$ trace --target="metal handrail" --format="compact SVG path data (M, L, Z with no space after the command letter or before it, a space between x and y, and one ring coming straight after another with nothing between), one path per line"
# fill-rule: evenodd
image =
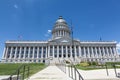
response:
M68 69L69 77L70 77L75 80L78 80L76 79L80 80L84 80L84 79L81 75L80 73L75 66L71 60L70 59L71 63L68 68L70 69ZM78 79L77 77L78 74ZM74 76L73 74L74 72ZM69 71L70 70L72 71Z
M120 64L119 67L117 64L113 64L113 66L116 77L119 77L120 79L120 73L118 72L117 71L117 65L119 68Z
M8 80L20 80L18 79L23 80L26 78L25 74L27 71L27 80L29 77L29 72L30 68L28 64L22 64L13 74L12 73L8 79ZM22 73L21 71L22 69ZM15 75L17 76L14 76ZM13 78L14 78L15 79L13 79Z

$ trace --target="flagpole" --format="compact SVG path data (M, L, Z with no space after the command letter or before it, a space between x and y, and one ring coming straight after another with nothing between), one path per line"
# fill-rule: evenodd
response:
M75 58L74 47L73 34L73 30L72 19L71 21L71 31L72 43L72 49L73 47L72 51L72 55L71 55L73 58L75 62Z

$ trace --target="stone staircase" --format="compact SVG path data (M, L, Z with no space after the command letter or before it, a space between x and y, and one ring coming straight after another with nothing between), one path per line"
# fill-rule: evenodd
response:
M68 75L61 71L57 66L51 65L49 66L43 70L35 74L28 79L31 80L72 80L72 79L68 77ZM51 63L52 63L52 62L51 61Z

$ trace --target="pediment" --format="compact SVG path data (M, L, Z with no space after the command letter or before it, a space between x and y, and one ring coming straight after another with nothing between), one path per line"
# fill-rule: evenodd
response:
M70 42L67 40L63 40L60 42Z
M59 38L51 40L50 42L54 42L61 43L70 43L72 40L69 38L68 38L62 37L64 38Z
M73 44L74 41L74 44L78 45L79 43L80 45L80 41L74 40L73 39L73 43L71 38L69 38L63 37L61 38L54 39L50 41L49 40L49 44Z

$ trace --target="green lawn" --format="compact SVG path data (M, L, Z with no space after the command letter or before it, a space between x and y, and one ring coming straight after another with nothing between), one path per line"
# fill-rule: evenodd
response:
M14 63L16 64L10 63L6 63L2 64L1 62L0 67L0 75L10 75L16 71L22 64L23 63ZM47 66L45 64L41 63L28 63L28 64L30 67L30 75L31 75L45 68ZM23 70L22 68L21 72Z
M106 69L106 66L104 65L91 65L93 64L89 65L84 64L80 65L82 64L78 64L74 66L76 66L76 68L83 70L91 70L102 69ZM114 69L113 64L116 64L120 65L120 62L107 62L106 64L108 69ZM116 68L120 68L120 67L116 67Z
M76 68L83 70L91 70L102 69L106 69L106 67L105 66L101 67L103 66L87 66L85 67L76 65Z

